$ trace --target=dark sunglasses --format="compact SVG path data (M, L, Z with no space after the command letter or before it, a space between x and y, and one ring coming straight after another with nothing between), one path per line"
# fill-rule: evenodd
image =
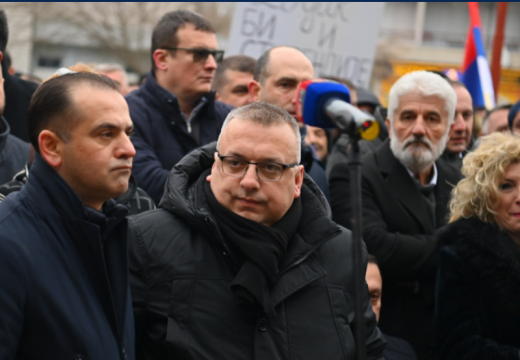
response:
M197 63L201 62L205 62L210 55L212 55L217 63L219 63L223 60L224 54L224 50L214 50L199 48L190 48L170 47L165 46L161 49L170 50L181 50L191 52L193 55L193 62Z

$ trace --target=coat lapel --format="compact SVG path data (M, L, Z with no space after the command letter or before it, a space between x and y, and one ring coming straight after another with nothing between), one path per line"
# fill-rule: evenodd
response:
M389 193L394 195L405 208L411 216L415 218L423 229L424 233L431 234L435 231L435 225L429 215L427 208L427 204L417 185L410 175L407 170L395 157L390 148L390 141L388 138L385 143L376 153L377 160L379 168L388 185Z

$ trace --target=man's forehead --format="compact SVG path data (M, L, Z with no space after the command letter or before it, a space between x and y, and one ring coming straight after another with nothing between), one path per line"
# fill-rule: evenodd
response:
M260 127L261 129L281 131L285 131L292 132L289 124L284 122L274 122L267 124L262 123L258 121L253 120L246 117L234 117L223 130L223 134L226 134L230 132L240 131L247 130L253 127Z
M180 27L177 31L175 35L177 38L178 43L178 47L185 47L189 45L189 47L207 47L209 46L208 42L211 42L212 47L217 47L217 41L215 33L194 28L196 27L192 24L188 23Z
M444 99L437 95L426 95L415 93L409 93L404 95L399 98L399 105L397 109L399 111L403 111L409 108L414 108L418 106L425 108L436 108L441 111L445 112L446 102Z
M267 70L268 76L275 75L278 77L292 77L298 79L302 77L306 78L301 80L309 79L314 77L314 70L310 61L306 58L304 54L295 49L282 47L274 49L271 51Z
M455 86L454 89L456 93L457 97L457 104L464 103L468 103L472 104L472 99L470 94L468 90L465 88L461 86Z
M503 119L507 119L508 113L509 113L509 109L499 109L492 112L489 117L494 120Z
M237 118L233 118L223 130L221 136L220 151L224 147L232 147L245 139L247 140L248 144L264 145L265 140L270 140L274 137L283 136L284 142L288 142L292 143L294 141L288 140L295 137L294 132L288 123L272 123L267 125L249 119ZM267 134L268 131L270 135Z
M82 84L73 87L70 92L71 96L71 104L78 117L90 117L90 113L101 113L107 111L113 112L111 111L123 112L129 116L128 106L123 96L115 89L95 86L87 84Z
M234 80L238 80L253 79L253 73L240 71L238 70L228 69L224 72L225 76L229 81Z

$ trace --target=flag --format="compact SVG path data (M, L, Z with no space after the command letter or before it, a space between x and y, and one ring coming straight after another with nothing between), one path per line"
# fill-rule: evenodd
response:
M462 81L466 86L472 97L474 107L484 107L489 110L495 107L495 99L492 79L488 62L486 58L482 38L481 25L478 2L468 2L470 20L470 24L466 41L464 61L462 67L463 76Z

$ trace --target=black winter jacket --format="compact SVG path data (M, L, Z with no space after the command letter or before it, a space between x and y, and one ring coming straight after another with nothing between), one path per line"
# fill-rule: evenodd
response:
M168 180L167 190L157 210L130 217L130 238L131 284L136 322L137 354L138 359L267 359L271 360L284 359L354 359L356 351L354 340L354 287L351 233L331 222L327 202L312 180L306 178L302 191L303 213L297 235L290 241L287 253L280 266L280 276L271 289L271 296L277 316L273 317L239 306L230 287L236 273L236 261L230 244L221 236L219 227L207 204L199 182L206 181L202 173L212 165L215 147L210 145L194 151L175 166ZM368 359L379 359L385 344L378 327L366 292L364 302Z
M23 167L27 161L29 156L29 144L10 134L10 128L5 118L0 116L0 185L10 181Z
M134 360L134 330L128 279L126 234L127 234L126 208L112 200L105 202L103 214L84 206L81 200L71 188L38 154L34 161L28 182L20 191L7 197L0 205L0 360L22 359L27 360L56 359L95 360Z
M442 229L439 235L439 241L442 248L439 255L439 266L437 280L436 307L437 342L441 359L465 360L474 359L520 359L520 246L494 224L487 224L475 218L459 220Z
M224 120L233 107L216 100L214 91L205 95L206 101L191 121L193 129L193 133L188 132L186 122L182 116L176 97L158 84L152 72L150 72L144 84L137 90L130 93L126 97L129 107L131 117L135 127L135 135L131 138L137 152L133 161L133 173L140 187L148 193L157 204L161 199L166 181L173 166L189 152L201 146L217 140Z

